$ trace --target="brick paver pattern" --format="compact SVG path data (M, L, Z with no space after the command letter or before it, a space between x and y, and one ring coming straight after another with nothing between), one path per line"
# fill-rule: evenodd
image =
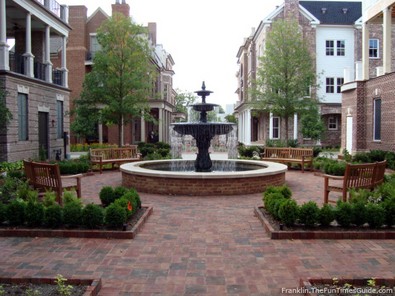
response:
M143 203L153 205L154 211L135 240L78 239L74 238L0 238L0 277L54 277L59 273L68 278L102 278L103 286L99 295L282 295L281 288L298 288L300 278L314 277L329 278L337 277L358 278L390 278L395 276L395 240L270 240L259 221L253 214L253 206L262 205L262 194L217 197L166 196L140 193ZM310 172L287 171L286 182L291 188L299 204L313 199L322 205L324 180ZM99 202L98 193L103 185L117 186L121 184L121 172L106 172L102 175L84 176L82 183L84 203Z

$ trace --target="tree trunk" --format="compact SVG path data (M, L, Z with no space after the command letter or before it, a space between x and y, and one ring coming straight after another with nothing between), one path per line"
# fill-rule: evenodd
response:
M118 132L119 136L118 141L118 146L120 147L124 146L124 126L123 115L121 115L120 118L118 126Z
M289 126L289 117L287 116L283 119L285 119L285 142L286 146L288 146L288 142L289 138L288 134Z

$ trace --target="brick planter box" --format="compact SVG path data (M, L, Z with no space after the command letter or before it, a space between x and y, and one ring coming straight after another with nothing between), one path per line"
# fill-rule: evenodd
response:
M78 279L72 278L74 279L67 279L67 285L78 285L87 286L84 296L97 296L102 286L101 279ZM8 278L4 278L0 277L0 284L11 284L15 285L28 283L40 285L41 284L45 284L56 285L55 278L14 278L10 277Z
M367 229L366 231L362 231L326 230L304 230L287 231L275 230L267 219L265 218L260 209L261 207L255 207L254 212L255 216L260 220L265 230L271 239L395 239L395 230L373 230Z
M5 229L0 229L0 237L70 237L85 238L126 239L132 239L136 236L143 226L146 221L153 211L152 207L143 205L142 207L147 209L144 214L134 226L131 230L122 231L118 230L91 230L69 229L41 229L17 228L13 229L9 228Z

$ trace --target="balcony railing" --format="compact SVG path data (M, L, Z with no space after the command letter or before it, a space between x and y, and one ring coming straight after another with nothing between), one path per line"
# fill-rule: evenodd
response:
M24 74L24 57L21 55L14 52L9 52L9 61L10 71L21 74Z
M24 75L25 75L25 56L21 55L14 52L9 52L9 61L10 71ZM47 65L39 62L34 62L34 68L33 72L35 78L40 80L47 81L46 73L46 69ZM57 85L63 86L64 84L63 71L57 69L52 71L52 82Z
M65 6L61 5L55 0L35 0L41 4L57 16L63 20L63 21L68 22L67 17L66 9L68 9Z

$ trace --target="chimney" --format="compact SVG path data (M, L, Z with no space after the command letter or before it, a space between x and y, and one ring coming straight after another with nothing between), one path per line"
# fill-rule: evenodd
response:
M149 22L148 24L149 38L154 46L156 45L157 28L157 27L156 23L152 22Z
M120 0L116 0L115 4L112 4L112 15L114 15L114 13L120 13L124 15L126 17L130 17L130 7L126 2L126 0L122 0L122 4L121 5Z
M299 0L285 0L284 3L284 15L285 19L295 19L298 23L299 21Z

